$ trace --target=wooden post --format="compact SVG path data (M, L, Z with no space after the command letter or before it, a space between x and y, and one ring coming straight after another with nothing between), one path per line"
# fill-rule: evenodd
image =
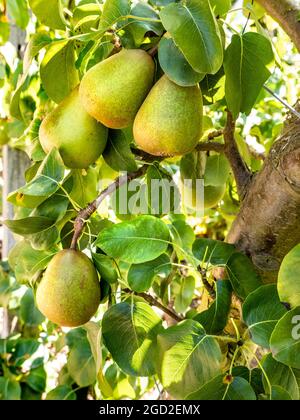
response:
M29 165L29 160L25 153L19 150L13 149L8 146L4 146L3 151L3 212L2 210L3 219L12 219L14 214L13 206L6 201L6 198L9 193L17 189L25 183L24 174L25 170ZM24 49L26 33L14 25L10 25L10 41L15 47L18 58L22 58L22 53ZM15 242L14 238L11 232L4 226L3 229L2 255L2 259L6 259L10 250ZM0 332L1 339L9 336L10 332L10 320L7 308L2 308L2 328Z
M22 151L10 148L9 146L4 146L3 151L3 212L2 210L3 219L12 219L14 216L14 210L13 205L7 202L6 198L8 194L25 184L24 172L29 165L29 160L26 154ZM4 226L3 231L2 258L7 259L9 251L11 249L15 242L13 234Z

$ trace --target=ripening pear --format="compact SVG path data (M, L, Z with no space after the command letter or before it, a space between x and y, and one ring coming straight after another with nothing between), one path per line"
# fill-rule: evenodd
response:
M133 129L134 138L138 146L143 150L153 155L162 156L173 156L185 154L193 150L201 137L203 109L202 96L199 86L185 87L178 86L164 75L153 87L138 112L135 119Z
M71 249L65 249L56 254L50 262L37 289L36 298L38 308L49 320L61 326L75 327L84 324L89 321L96 311L100 302L100 286L97 273L90 259L83 253L79 251Z
M118 53L97 64L88 71L83 78L80 87L80 95L83 105L88 113L97 120L109 128L120 129L128 126L133 123L136 114L151 87L153 82L155 66L153 61L149 54L140 49L123 49Z
M67 167L72 168L84 169L97 160L102 153L106 145L108 131L106 127L99 123L88 114L82 105L79 96L79 88L77 87L51 112L45 118L40 126L39 135L40 143L47 154L54 146L58 149L64 162Z
M185 187L183 197L184 202L184 206L192 210L199 211L203 208L204 209L208 209L216 206L225 194L226 188L226 184L215 186L204 186L204 190L203 193L204 197L204 202L203 202L199 193L198 195L196 189L194 186L190 188Z

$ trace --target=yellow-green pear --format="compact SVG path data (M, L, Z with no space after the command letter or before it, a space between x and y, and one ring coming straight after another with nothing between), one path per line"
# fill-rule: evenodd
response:
M133 129L134 138L138 146L143 150L153 155L162 156L173 156L185 154L193 150L198 142L200 138L202 130L202 120L203 112L202 95L199 86L183 87L177 85L171 81L164 75L153 87L138 112L135 119Z
M83 253L79 251L71 249L65 249L56 254L50 262L37 289L36 298L38 308L49 320L61 326L75 327L87 323L95 313L100 303L100 287L97 273L90 259Z
M97 160L102 153L106 145L108 130L88 114L81 103L79 96L79 87L77 87L52 111L47 115L40 126L39 135L40 143L47 154L54 146L58 149L66 166L72 168L84 169Z
M80 95L82 103L89 114L96 119L109 128L120 129L128 126L133 123L136 114L151 87L153 82L155 66L153 61L149 54L140 49L133 49L129 50L123 49L118 53L97 64L86 73L83 78L80 87Z
M185 207L192 210L196 210L201 211L201 209L208 209L216 206L225 194L226 188L226 184L215 186L204 186L204 202L202 201L200 193L198 195L195 187L189 188L185 186L183 197L184 203L183 203Z

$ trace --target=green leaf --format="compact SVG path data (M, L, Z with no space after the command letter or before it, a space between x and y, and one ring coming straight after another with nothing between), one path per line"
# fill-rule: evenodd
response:
M160 275L166 276L171 272L171 267L170 258L166 254L162 254L157 258L151 261L148 261L144 263L131 265L128 272L127 279L128 284L131 289L137 292L142 292L148 290L151 286L154 280L155 276Z
M138 179L135 179L122 185L113 192L110 197L110 204L114 212L118 219L122 221L128 221L134 219L138 215L147 213L148 211L145 187L145 184Z
M147 188L147 197L149 213L157 216L161 216L169 213L178 211L180 207L180 193L176 184L173 180L171 175L161 167L158 165L154 164L149 166L147 170L146 176Z
M155 372L155 365L157 358L157 334L161 331L162 327L161 319L156 314L149 305L142 302L129 303L123 302L110 307L105 313L102 322L103 337L107 348L111 354L114 360L123 371L128 374L134 376L152 376Z
M170 392L172 396L178 399L182 399L199 388L213 377L220 373L221 353L219 346L214 338L206 335L204 328L197 322L193 320L186 320L178 324L167 329L158 336L158 341L161 354L161 370L160 372L162 385Z
M175 311L179 313L184 313L187 309L191 303L192 299L194 295L195 287L195 278L192 276L187 276L189 277L184 277L180 278L178 286L174 291L175 291L175 301L174 308L175 306Z
M21 398L21 388L19 382L16 381L12 379L5 377L0 377L0 400L20 400Z
M248 296L243 305L243 317L244 321L248 327L252 341L261 346L269 349L269 342L271 335L278 320L286 313L286 309L279 299L276 284L271 284L269 285L264 285L255 290Z
M45 318L41 312L37 309L35 302L34 295L32 289L28 289L24 295L23 296L20 303L20 319L27 325L33 326L37 326L41 324L44 320Z
M232 254L227 263L227 271L229 279L236 294L244 300L249 294L262 285L262 282L251 261L248 257L243 254L237 252Z
M104 32L108 29L115 23L123 16L125 17L130 14L130 5L129 0L107 0L104 5L102 12L102 14L100 19L99 30Z
M0 44L1 46L5 45L8 41L10 36L10 27L9 23L4 21L0 21ZM1 76L1 78L3 82L3 78Z
M193 247L193 253L196 258L200 261L205 262L210 262L208 263L215 266L222 265L226 265L231 255L237 251L234 246L230 244L223 242L207 238L199 238L194 241Z
M63 16L63 9L62 5L61 0L51 0L51 2L47 3L47 6L45 8L45 0L29 0L29 5L33 12L41 23L53 29L58 29L65 30L66 22Z
M75 67L75 56L74 45L72 41L64 40L63 41L53 42L47 50L40 67L40 75L43 86L47 94L54 102L59 103L79 84L79 78L78 73Z
M231 0L210 0L210 3L215 15L217 16L221 16L224 15L230 10L231 6Z
M111 284L116 283L118 279L117 267L113 259L103 254L99 254L93 253L92 255L94 264L102 279L106 281Z
M81 207L85 207L88 203L93 201L97 195L98 171L97 167L90 167L83 172L82 170L72 170L72 178L73 184L72 189L70 193L70 197Z
M133 38L135 47L138 47L143 43L146 32L154 32L157 36L161 36L163 32L163 27L160 22L143 21L139 20L132 19L128 19L128 24L125 30L130 32ZM154 9L147 4L142 3L138 3L131 9L130 14L132 16L142 17L146 18L159 20L159 16L157 14Z
M221 37L218 25L212 11L208 0L186 0L184 4L180 3L172 3L161 10L160 15L163 25L170 34L176 44L194 70L200 73L215 73L220 69L223 59L223 49Z
M11 99L10 106L10 114L14 117L20 120L23 120L22 112L20 108L20 103L21 95L26 83L29 71L33 58L37 55L39 51L51 42L52 42L51 38L44 32L43 32L32 35L27 45L24 56L23 67L23 73L19 81Z
M225 327L227 323L228 317L230 311L231 303L232 288L230 282L227 280L218 280L216 283L216 299L207 310L200 313L192 318L199 322L205 329L207 333L212 334L216 334L222 331Z
M117 171L124 171L133 172L137 170L137 165L133 154L130 148L130 143L126 137L124 130L110 130L106 147L103 153L104 160L110 167Z
M205 74L197 72L193 69L186 59L183 54L180 50L176 45L172 38L164 37L159 41L158 55L159 63L165 74L166 73L169 79L180 86L193 86L200 82L204 78Z
M101 329L100 327L97 323L90 321L89 322L85 324L83 328L87 331L87 336L93 356L95 363L96 371L97 375L101 368L102 362L102 356L101 335Z
M290 397L294 400L299 400L299 390L296 378L291 368L277 361L273 358L271 354L268 354L262 361L262 365L265 372L272 387L273 386L279 386L289 393ZM268 384L264 375L263 376L263 383L266 393L270 394L269 384Z
M32 212L31 216L40 217L46 217L55 221L59 221L65 214L67 210L69 204L69 200L62 191L58 191L58 192L54 194L42 203Z
M271 336L270 343L270 347L274 358L278 361L296 369L300 369L300 307L297 307L292 310L286 313L278 322L275 327Z
M226 183L230 171L230 167L227 158L222 154L213 155L208 157L206 161L204 180L204 185L220 186Z
M16 193L20 196L33 196L44 197L50 195L59 189L59 183L64 179L65 168L62 160L57 149L53 148L45 158L38 170L36 175L29 183L24 186L20 188L15 192L11 193L8 197L8 201L14 198Z
M25 30L28 24L29 20L29 14L26 0L7 0L6 2L7 8L7 12L8 14L16 24L18 26L22 29Z
M11 250L9 254L9 263L11 267L15 273L17 281L20 283L27 283L32 284L37 279L41 272L48 264L54 254L53 251L40 251L33 249L29 242L25 240L21 240Z
M36 55L40 52L41 49L45 47L53 41L47 32L39 32L32 35L31 36L25 50L23 64L23 72L26 73L29 71L32 61Z
M258 95L264 83L269 77L271 73L266 67L273 59L273 54L271 42L259 33L249 32L241 36L237 35L233 35L231 43L225 51L224 66L226 78L225 89L225 95L228 107L236 119L240 111L249 114L256 101Z
M33 339L22 338L17 341L15 348L15 351L14 351L10 360L16 367L20 367L27 360L38 350L40 344L37 340Z
M283 302L289 303L292 308L300 306L300 287L298 279L299 279L300 267L300 244L298 244L285 256L281 264L280 269L278 275L278 291L280 299Z
M54 225L53 225L48 228L40 232L27 236L33 248L37 250L47 250L54 246L58 240L59 238L59 233L58 228Z
M84 387L88 386L92 384L96 381L96 366L91 347L87 338L87 333L81 328L83 332L80 339L76 340L71 347L69 355L67 364L68 370L70 375L74 380L80 387Z
M181 180L190 179L194 181L194 182L198 179L203 178L205 169L206 161L206 154L200 151L194 150L194 151L183 156L180 161L180 170Z
M50 391L46 396L46 400L76 400L76 395L75 391L70 387L72 386L64 385L60 385Z
M5 224L12 232L23 236L40 232L44 230L53 225L53 220L46 217L29 217L24 219L12 220L5 220Z
M169 230L164 222L152 216L141 216L129 222L123 222L104 229L99 235L95 244L100 248L108 255L114 258L118 258L126 262L137 264L152 260L165 252L168 246Z
M243 378L239 377L234 377L230 383L226 383L227 377L223 375L219 375L203 385L199 390L193 393L189 394L186 398L188 400L256 400L256 396L254 391L250 384Z
M174 220L171 226L170 225L170 229L172 236L172 241L174 245L174 249L179 259L185 259L187 254L191 254L192 247L195 240L195 235L193 230L191 226L183 220Z
M35 391L41 393L45 391L46 383L46 372L43 365L41 365L34 368L31 368L29 372L28 376L26 376L26 383ZM42 360L43 362L43 358L39 358Z
M285 389L278 385L272 385L271 390L271 400L281 400L279 401L286 400L292 400L292 398L289 393Z

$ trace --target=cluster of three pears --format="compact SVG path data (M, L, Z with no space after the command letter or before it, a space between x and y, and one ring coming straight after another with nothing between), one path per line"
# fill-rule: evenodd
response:
M107 128L120 129L133 125L134 138L139 147L150 154L165 156L181 155L190 151L195 147L201 135L202 115L202 97L199 86L181 87L177 85L164 76L151 89L154 79L155 65L150 55L140 49L124 50L95 65L84 76L80 85L51 112L42 122L39 135L41 144L44 150L48 153L53 146L58 148L66 165L71 168L85 168L97 160L105 148L107 137Z

